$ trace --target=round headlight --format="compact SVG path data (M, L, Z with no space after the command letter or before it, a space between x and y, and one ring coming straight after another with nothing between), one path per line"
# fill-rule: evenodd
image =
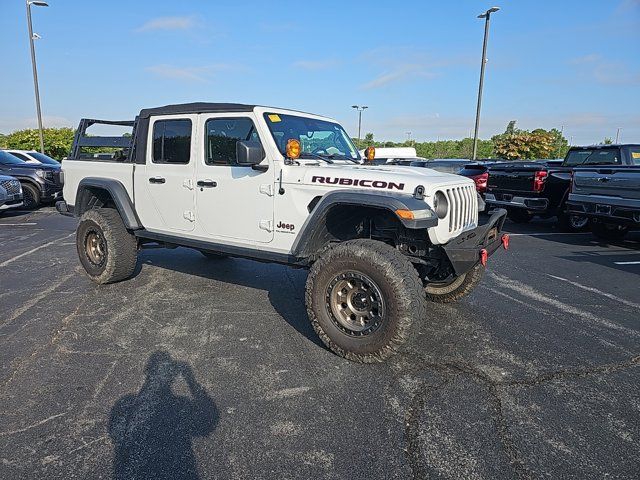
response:
M441 191L437 191L434 198L434 203L433 207L436 214L439 219L444 219L447 215L449 207L447 198L445 194Z

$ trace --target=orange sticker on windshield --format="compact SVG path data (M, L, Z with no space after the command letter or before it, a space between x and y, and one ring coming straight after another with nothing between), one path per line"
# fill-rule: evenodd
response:
M632 158L635 159L640 159L640 152L632 152Z
M276 114L269 114L268 116L271 122L275 123L280 122L281 122L281 118Z

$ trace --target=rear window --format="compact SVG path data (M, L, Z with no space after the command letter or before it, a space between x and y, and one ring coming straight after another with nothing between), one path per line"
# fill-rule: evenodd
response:
M591 149L571 150L568 155L564 163L565 166L590 165L598 165L621 164L621 157L619 149Z
M155 122L153 128L153 163L189 164L190 158L192 121L188 119L180 119L178 120L160 120Z
M640 165L640 147L630 147L629 151L632 162L635 165Z

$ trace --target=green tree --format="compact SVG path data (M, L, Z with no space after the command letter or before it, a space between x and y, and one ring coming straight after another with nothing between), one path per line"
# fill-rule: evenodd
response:
M45 154L51 157L59 160L68 155L72 146L75 131L71 128L46 128L44 132ZM39 133L37 129L27 129L13 132L0 138L0 147L5 148L24 150L39 150Z
M546 159L564 156L568 147L568 143L560 131L556 129L546 130L539 128L532 131L522 130L515 128L515 121L510 121L504 133L493 137L494 147L495 154L500 158L509 159Z

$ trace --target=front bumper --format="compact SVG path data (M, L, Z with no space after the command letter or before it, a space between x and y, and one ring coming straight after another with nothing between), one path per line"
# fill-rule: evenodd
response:
M524 209L534 212L543 212L547 210L549 205L549 200L545 198L534 197L532 198L524 197L513 195L508 195L508 200L505 198L496 198L496 195L488 192L485 196L485 202L489 205L494 206L512 207Z
M501 234L507 213L506 209L497 209L492 215L487 223L472 230L464 233L455 239L443 246L443 248L457 276L463 275L480 263L486 262L486 258L494 253L501 245L507 250L509 242L508 235Z

